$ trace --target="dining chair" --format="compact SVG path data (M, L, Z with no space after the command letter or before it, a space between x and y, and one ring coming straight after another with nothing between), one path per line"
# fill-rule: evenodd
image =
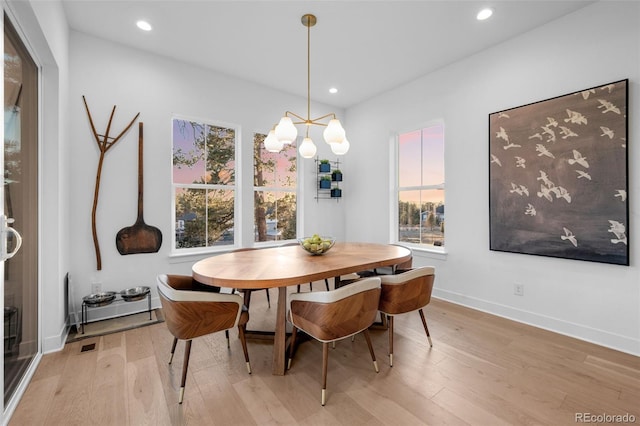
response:
M415 311L419 312L429 343L430 347L433 346L423 310L430 302L435 276L435 271L434 267L426 266L406 270L395 275L380 275L381 285L381 293L378 310L386 316L388 321L389 345L389 358L390 366L393 366L393 347L394 325L394 316Z
M244 294L244 305L249 309L251 297L252 292L262 289L236 289ZM232 251L233 252L240 252L253 250L257 250L259 248L249 247L244 248L240 248ZM270 307L270 296L269 289L265 287L266 296L269 309Z
M383 275L392 275L397 273L397 271L406 270L412 268L412 264L413 258L411 249L407 247L403 246L399 244L390 244L393 245L398 246L406 248L411 251L411 257L406 261L397 265L375 268L371 270L357 272L362 277L374 276Z
M243 298L238 294L229 294L207 291L198 291L191 276L161 274L157 276L157 286L167 327L174 337L169 364L173 361L174 353L178 340L186 340L179 397L179 404L183 403L185 386L191 348L192 339L209 334L238 327L239 335L243 349L247 369L250 375L251 371L245 336L245 328L249 318L248 310L243 307Z
M380 278L372 277L357 281L347 286L324 292L316 292L294 293L289 296L288 307L288 318L293 326L292 331L288 368L290 368L295 347L295 342L298 330L301 330L313 338L321 342L323 347L321 404L325 406L328 359L328 344L362 332L367 342L376 373L379 371L368 329L373 322L377 314L381 289Z

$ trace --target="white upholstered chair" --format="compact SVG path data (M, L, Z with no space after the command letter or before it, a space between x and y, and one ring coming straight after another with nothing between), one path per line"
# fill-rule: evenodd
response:
M293 355L296 336L299 329L323 344L322 380L321 403L325 406L328 357L328 344L348 337L363 332L366 339L376 372L379 372L368 328L374 321L378 311L380 292L380 278L372 277L357 281L335 290L316 292L294 293L289 296L288 307L288 318L293 327L289 361L291 367L291 359Z
M430 302L435 276L435 268L428 266L406 270L395 275L380 275L382 289L380 298L379 307L380 312L387 316L389 333L389 357L390 365L393 366L393 354L394 316L415 311L419 312L430 346L433 346L423 310Z
M249 318L248 310L243 309L243 298L238 294L226 294L208 291L197 291L198 287L191 276L173 275L162 274L157 276L157 286L167 327L174 337L169 364L172 362L178 339L186 341L179 398L179 403L182 404L189 361L192 339L216 332L238 327L239 335L243 348L247 370L251 375L251 368L249 360L245 336L245 328Z

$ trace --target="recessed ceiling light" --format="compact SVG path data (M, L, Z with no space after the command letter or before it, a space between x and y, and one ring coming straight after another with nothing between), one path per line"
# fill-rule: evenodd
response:
M494 11L490 8L484 8L486 9L482 9L477 15L477 20L485 20L492 16L493 12Z
M146 21L142 20L138 20L136 23L137 27L145 31L150 31L152 30L152 26Z
M334 94L338 92L338 89L334 87L333 87L329 89L329 92L332 94Z

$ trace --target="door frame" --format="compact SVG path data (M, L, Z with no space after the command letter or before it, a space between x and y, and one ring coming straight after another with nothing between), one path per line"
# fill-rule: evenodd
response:
M37 193L38 210L37 215L37 246L38 269L37 276L37 292L38 296L37 311L37 350L29 366L16 389L12 398L3 408L0 418L2 425L7 424L33 376L42 358L43 350L42 319L42 276L41 259L42 251L41 247L42 241L42 216L41 212L42 198L42 145L43 127L42 123L43 113L43 107L42 96L43 92L42 65L27 35L23 29L13 7L2 0L2 10L11 22L38 69L38 79L37 84L38 96L37 163ZM0 24L3 34L0 46L4 53L4 18ZM4 170L4 154L3 151L0 155L0 170ZM0 277L4 277L4 262L0 262ZM4 279L0 279L0 294L4 294ZM0 372L0 383L4 383L4 367ZM4 85L1 86L0 93L4 99ZM4 135L4 122L1 123L0 128ZM0 334L4 342L4 326ZM4 309L4 296L0 304ZM4 213L3 209L0 205L0 211ZM4 365L4 354L2 354L3 363ZM3 401L4 399L4 385L3 387ZM5 192L0 191L3 197Z

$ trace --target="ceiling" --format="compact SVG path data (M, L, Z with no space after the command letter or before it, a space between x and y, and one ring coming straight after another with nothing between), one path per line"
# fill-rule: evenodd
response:
M594 2L577 0L441 1L344 1L238 1L204 0L144 1L62 0L70 27L74 30L240 78L304 97L307 93L307 28L301 24L301 16L307 13L315 14L318 22L311 30L311 100L339 107L346 108L468 56L537 27ZM494 15L486 21L477 21L475 15L484 6L493 7ZM146 19L153 27L152 32L143 32L134 25L138 19ZM328 92L329 87L337 87L340 91L334 95Z

